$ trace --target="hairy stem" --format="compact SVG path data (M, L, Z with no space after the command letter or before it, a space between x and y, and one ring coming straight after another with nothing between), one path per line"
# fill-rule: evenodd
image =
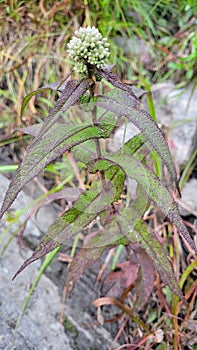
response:
M94 72L91 66L86 68L88 68L88 74L89 78L93 79L94 83L91 85L90 90L90 98L93 98L95 94L96 83L94 75ZM96 148L97 159L102 159L102 155L100 143L100 140L96 138L94 138L94 140ZM105 177L105 173L104 171L100 171L100 174L102 186L103 190L107 190L107 186ZM97 107L95 106L94 105L92 113L93 117L92 122L93 120L93 125L97 125Z

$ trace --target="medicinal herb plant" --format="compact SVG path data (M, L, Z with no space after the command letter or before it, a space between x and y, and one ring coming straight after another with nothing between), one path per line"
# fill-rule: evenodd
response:
M180 216L177 206L169 189L154 171L154 162L150 156L154 150L168 170L173 187L179 190L178 181L174 164L166 141L161 131L148 112L141 108L141 98L147 93L122 82L113 71L113 66L108 66L107 61L110 53L107 41L95 27L79 28L68 45L68 51L74 66L74 72L81 76L80 80L72 78L72 72L64 80L47 85L32 92L24 98L21 110L21 115L31 97L46 90L51 90L59 93L59 97L47 118L41 123L21 130L32 135L32 139L27 149L27 153L7 191L0 213L1 217L9 208L22 188L32 179L45 169L47 165L59 158L66 152L72 152L76 159L85 165L88 172L98 175L88 188L81 192L71 208L64 213L58 220L51 225L32 256L26 260L16 273L14 278L28 265L60 246L68 245L78 233L83 232L85 237L83 245L77 253L69 266L66 281L67 290L71 292L75 284L88 267L94 263L106 249L123 245L128 253L128 261L131 256L140 267L138 271L137 298L134 306L135 310L142 307L147 300L152 290L154 281L154 269L158 272L162 280L179 298L184 299L175 277L166 252L151 228L143 220L143 215L151 204L159 208L164 215L173 224L195 252L197 251L194 243ZM139 129L139 133L125 142L124 139L120 149L114 152L110 151L106 145L118 126L125 119L132 123ZM137 184L136 198L126 204L121 197L125 185L131 179L136 180ZM67 112L75 106L79 107L78 111L82 117L83 123L79 123L70 119ZM86 229L94 220L99 222L97 229L86 235ZM124 267L129 269L129 261ZM103 148L103 140L107 141ZM150 283L146 283L148 277Z

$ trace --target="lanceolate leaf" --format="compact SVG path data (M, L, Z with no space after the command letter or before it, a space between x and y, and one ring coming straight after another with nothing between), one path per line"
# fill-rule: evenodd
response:
M70 107L77 103L81 95L88 89L90 85L90 81L87 79L82 79L81 81L73 80L68 81L60 96L55 105L50 111L48 116L45 121L44 121L41 129L37 136L32 143L34 142L36 143L38 139L46 133L55 123L59 117L62 112L66 112Z
M105 249L114 246L121 244L125 245L129 244L129 239L126 238L127 235L122 234L121 226L117 219L116 213L110 213L108 208L105 212L103 216L101 212L100 219L102 223L104 216L105 223L104 227L93 235L93 236L86 241L83 247L76 256L71 263L69 269L67 273L66 282L67 287L69 292L72 292L76 282L78 281L82 274L89 266L99 258ZM138 209L141 213L140 218L143 213L142 208L145 209L141 204L138 198L138 207L135 211L137 217L132 216L132 227L134 228L136 220L138 221L139 217ZM107 211L109 212L109 216L106 218ZM131 228L130 224L128 228Z
M136 216L134 208L122 208L119 215L117 218L118 223L124 237L130 242L136 243L140 243L142 247L151 258L154 266L156 270L159 274L163 282L167 284L173 292L177 295L182 299L184 299L182 293L180 289L173 273L172 267L169 261L165 251L159 242L154 234L149 230L148 226L144 223L142 219L135 221L135 227L133 230L133 215Z
M193 250L197 253L197 250L193 241L189 234L189 233L180 216L179 210L170 193L157 176L152 172L142 163L138 159L132 158L126 154L115 154L112 156L108 156L108 160L112 161L121 167L128 177L134 178L141 186L149 197L157 207L159 207L161 210L177 228L189 244Z
M0 215L1 217L4 213L10 206L22 188L27 183L33 178L51 162L55 160L60 156L67 150L69 150L74 146L89 139L99 138L108 136L104 130L97 126L86 125L75 127L66 125L56 124L51 127L49 131L45 133L43 137L37 138L37 142L31 143L27 150L27 154L26 157L16 172L14 180L12 181L6 194L5 199L3 205L1 209Z
M65 87L67 83L66 79L70 76L70 72L66 77L63 82L60 81L49 84L48 84L33 91L26 96L23 100L23 102L21 108L21 116L23 115L25 108L30 99L34 96L42 92L48 90L57 91L61 91L66 88Z
M94 234L91 238L87 240L82 248L77 255L73 260L70 265L67 274L66 281L66 285L68 288L68 292L72 292L76 282L78 281L81 276L91 265L93 263L101 256L105 249L110 248L108 247L116 246L120 244L127 244L128 242L123 236L120 232L120 230L117 224L116 220L112 220L112 222L108 224L102 229ZM106 215L108 210L106 210L104 214ZM109 220L112 218L110 215Z
M91 222L98 214L102 212L110 206L110 204L114 202L118 194L119 196L120 187L123 186L124 180L124 176L121 170L116 167L112 167L106 174L106 181L107 189L102 189L101 184L97 184L88 191L81 194L75 204L74 207L67 212L53 224L49 228L47 233L44 238L44 243L52 239L56 240L60 244L66 244L67 239L69 239L75 235L79 232ZM116 181L123 175L119 183Z
M116 185L118 179L117 176L120 177L124 173L116 167L112 167L106 174L106 180L108 180L106 183L107 189L102 189L101 184L97 184L88 191L81 194L71 210L69 210L53 224L49 228L47 233L44 237L39 245L36 250L30 258L26 260L17 272L14 277L14 278L27 266L34 261L44 256L49 252L58 246L65 244L69 244L68 240L84 229L90 222L97 217L99 213L105 212L106 217L108 214L108 210L106 210L110 205L112 203L116 200L117 194L119 194L120 189L120 185ZM121 181L123 187L124 179L124 175Z
M109 110L121 116L125 116L136 126L142 131L143 135L147 137L147 142L156 150L167 166L172 177L172 180L176 182L177 180L176 172L170 151L161 131L157 125L146 111L136 108L134 99L130 96L129 92L118 89L114 89L113 91L104 96L98 97L97 105L107 110Z
M120 209L119 213L112 217L110 217L111 221L106 225L104 229L97 233L91 238L86 243L77 256L77 260L74 259L68 272L66 283L69 290L71 292L75 284L78 280L83 272L95 261L100 257L105 248L115 246L119 244L129 245L135 252L135 244L138 243L145 251L151 259L155 269L159 274L163 282L169 286L172 291L182 299L184 299L181 291L174 276L172 268L165 251L155 236L144 222L140 219L141 215L138 214L141 210L142 203L140 203L142 198L139 199L135 203L133 207ZM148 296L152 289L152 285L144 292L142 286L147 278L153 280L154 275L153 272L151 262L149 262L149 267L146 274L145 261L143 260L145 256L142 251L137 255L136 260L132 257L132 263L140 263L142 271L141 282L139 281L137 288L138 288L139 295L135 307L138 308L142 302L143 298L143 292ZM140 255L142 255L142 260L141 262ZM146 300L145 295L143 300ZM87 263L85 259L87 256ZM149 274L153 274L150 277Z
M102 294L106 297L112 297L118 299L120 299L126 289L130 288L135 284L138 277L138 273L139 267L137 260L133 263L130 262L132 261L127 261L117 264L115 269L109 273L106 277L103 282L102 289Z
M67 272L66 281L66 285L68 289L68 292L71 293L75 285L75 284L86 270L94 263L95 263L102 254L107 247L105 246L95 247L95 246L88 248L84 246L75 257L71 263Z
M154 267L152 259L140 245L139 245L134 244L130 246L132 252L133 250L134 254L131 254L129 259L131 263L139 264L140 268L138 274L138 278L135 287L137 299L135 302L134 307L135 310L138 310L142 308L148 300L153 289L154 285Z
M99 75L106 80L112 84L113 86L129 93L135 101L135 103L136 107L139 103L139 98L140 98L147 93L147 92L141 89L133 87L128 84L122 83L118 76L114 73L113 74L112 70L114 66L109 66L104 69L105 70L99 69L97 70Z

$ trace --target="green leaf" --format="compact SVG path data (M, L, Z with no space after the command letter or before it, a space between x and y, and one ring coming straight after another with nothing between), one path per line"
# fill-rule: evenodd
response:
M95 153L90 151L88 143L79 146L84 150L81 153L85 155L86 160L90 159L89 167L92 172L99 170L99 171L108 169L110 166L110 164L116 164L120 166L127 176L136 180L141 186L147 195L153 202L156 206L160 208L161 210L178 229L183 236L195 252L197 251L194 243L190 235L180 216L180 214L176 204L167 188L163 185L159 178L145 165L142 163L140 158L143 154L144 150L143 146L145 141L143 135L137 135L132 139L130 140L124 145L123 152L118 152L111 156L105 153L104 154L104 160L95 161L96 158ZM77 156L80 156L80 151L76 149ZM143 201L143 205L146 206L146 201ZM129 156L133 154L133 157Z
M178 208L171 195L167 188L163 185L159 178L145 165L138 160L125 154L115 154L111 156L108 156L108 160L110 160L121 167L128 177L133 178L138 182L148 196L158 208L162 209L161 210L177 228L189 244L192 249L197 253L197 250L193 241L189 234L189 233L181 218Z
M54 223L50 226L46 234L43 238L36 250L31 257L24 262L15 275L13 279L27 266L34 261L44 256L52 250L57 247L63 244L73 244L67 240L69 240L84 229L90 222L98 216L98 214L104 212L106 217L108 214L108 209L111 203L115 201L117 194L120 189L120 185L116 186L117 177L121 176L122 180L122 185L123 187L124 177L122 177L122 171L116 167L112 167L106 174L106 181L107 189L101 188L101 183L96 183L90 190L85 192L81 194L71 210L69 210L61 217Z
M137 206L135 202L135 208L125 208L121 209L119 216L117 217L117 221L124 237L131 243L140 243L141 246L152 260L154 266L156 270L159 274L163 282L167 284L173 292L183 300L182 293L175 278L172 268L165 251L162 246L157 239L155 235L151 232L149 228L141 219L135 220L136 215L135 210ZM135 221L135 228L133 228L133 216Z
M127 91L122 91L119 89L114 89L113 91L103 96L98 97L97 101L97 105L107 110L107 111L111 111L121 116L125 116L137 127L141 130L143 134L147 139L147 141L158 153L167 166L172 177L172 180L176 182L177 178L176 172L172 158L166 141L161 131L157 125L146 111L140 109L136 105L135 101Z
M105 131L98 126L85 125L76 127L56 123L41 137L37 138L37 142L33 142L28 146L27 150L27 154L25 158L17 170L14 178L10 185L5 197L1 210L0 215L1 217L4 213L10 206L22 188L27 183L33 178L51 162L55 160L60 156L67 150L69 150L74 146L79 143L89 139L99 138L108 136Z
M42 127L34 140L35 144L36 143L38 139L44 135L56 122L62 113L67 111L70 107L77 103L81 95L88 89L90 85L90 81L87 79L82 79L81 81L73 80L68 81L60 96L55 105L50 111L48 116L43 123Z

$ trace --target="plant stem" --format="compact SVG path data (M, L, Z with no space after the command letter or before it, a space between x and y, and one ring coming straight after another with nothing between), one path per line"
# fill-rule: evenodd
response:
M95 138L94 139L95 145L96 147L97 159L102 159L102 155L101 150L100 143L99 139ZM107 186L105 178L105 173L104 171L100 171L101 182L102 184L103 190L107 190ZM97 110L96 111L96 106L94 106L93 113L93 124L96 125L97 123L97 118L96 114Z
M93 67L89 66L91 67L87 67L88 69L88 74L89 78L93 80L93 82L94 82L90 88L90 98L94 98L96 86L96 80L95 80ZM99 139L95 138L94 139L96 149L97 159L102 159L102 155L100 143ZM105 171L100 171L100 174L102 186L103 190L105 191L107 190L107 186L105 176ZM97 109L96 105L94 105L92 113L93 117L92 122L93 120L93 125L97 125Z

